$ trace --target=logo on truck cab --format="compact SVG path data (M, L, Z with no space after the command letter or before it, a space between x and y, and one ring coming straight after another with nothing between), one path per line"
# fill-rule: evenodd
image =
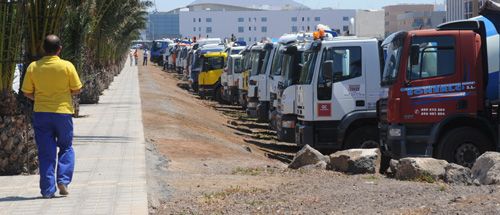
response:
M450 93L462 92L465 91L470 90L474 90L475 88L475 82L464 82L460 83L457 83L437 85L423 86L419 87L401 88L401 92L406 92L408 96L417 96L420 98L434 97L436 94L439 95L444 95Z
M317 110L318 108L318 116L321 117L330 117L332 114L331 105L333 104L329 103L318 103Z

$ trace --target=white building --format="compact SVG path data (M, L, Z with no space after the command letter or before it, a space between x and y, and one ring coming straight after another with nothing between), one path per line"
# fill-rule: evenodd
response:
M338 31L344 33L350 30L350 20L356 16L356 10L304 10L294 11L282 10L274 11L263 10L259 11L192 11L180 13L180 32L183 37L213 37L228 38L233 34L240 40L251 42L259 41L263 38L277 38L285 33L306 32L314 31L318 24L325 24Z
M488 0L446 0L446 17L447 21L453 21L465 19L468 19L474 16L474 2L477 1L478 5L477 9L481 8L481 6ZM500 0L494 0L492 1L499 2L500 2Z
M383 39L385 34L385 24L384 17L385 19L385 14L384 10L359 10L356 12L355 25L356 27L355 32L357 36L364 37L373 37Z

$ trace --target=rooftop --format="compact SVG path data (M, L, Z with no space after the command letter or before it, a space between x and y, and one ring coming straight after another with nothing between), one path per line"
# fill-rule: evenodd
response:
M186 6L188 7L204 5L225 5L235 7L240 7L259 10L306 10L310 9L310 8L302 4L296 2L292 0L254 0L250 1L246 0L197 0Z

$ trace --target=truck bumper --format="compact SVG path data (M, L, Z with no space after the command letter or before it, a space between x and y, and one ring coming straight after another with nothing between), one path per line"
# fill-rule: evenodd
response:
M259 101L257 97L249 97L248 100L247 107L246 111L248 116L254 118L258 117L257 110L257 108Z
M296 134L296 143L300 146L309 145L316 148L331 149L337 150L342 148L342 144L337 141L339 121L299 121L295 132Z
M297 116L295 115L284 115L280 113L277 113L276 118L276 130L278 134L278 139L281 141L291 143L295 143L295 132L297 120Z
M381 147L384 154L392 158L397 159L408 157L432 157L433 151L432 143L430 143L430 131L431 126L423 125L425 126L412 126L410 127L402 125L397 125L391 124L386 126L382 125L379 125L381 137L380 142Z

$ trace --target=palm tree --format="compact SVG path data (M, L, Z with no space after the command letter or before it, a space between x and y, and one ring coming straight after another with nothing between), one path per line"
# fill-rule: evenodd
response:
M10 0L0 2L0 102L0 165L0 175L11 174L18 174L22 172L32 172L37 169L37 156L30 120L31 112L24 108L24 99L17 99L11 90L15 64L21 62L21 52L24 56L25 69L29 63L42 57L44 54L41 48L45 36L49 34L59 34L63 42L63 50L62 57L71 61L76 66L85 87L81 98L96 104L98 97L109 85L114 77L121 70L131 42L139 37L139 31L145 27L146 21L146 8L152 5L150 1L130 0Z

